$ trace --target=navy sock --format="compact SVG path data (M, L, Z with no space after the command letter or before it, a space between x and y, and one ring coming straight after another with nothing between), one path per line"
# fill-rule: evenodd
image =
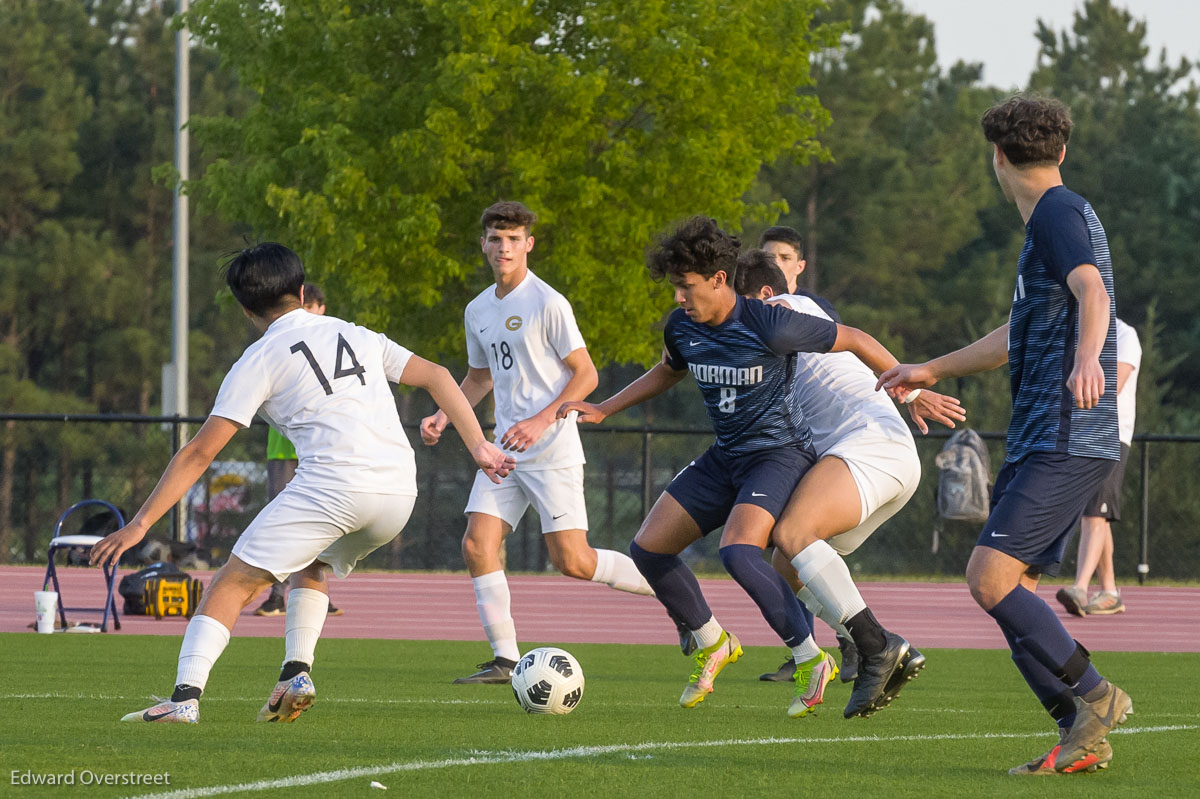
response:
M1001 629L1009 643L1012 659L1027 683L1059 727L1069 728L1075 720L1075 706L1072 693L1065 683L1049 671L1027 650L1018 642L1016 634L1004 624L1000 624Z
M667 609L673 620L682 621L690 630L697 630L713 617L694 575L678 555L669 555L649 552L631 541L630 554L638 569L653 589L658 599Z
M815 629L815 625L814 624L815 618L813 614L802 601L800 604L802 616L808 629L811 631Z
M811 628L807 625L799 601L784 578L762 558L762 549L752 545L736 544L720 548L719 552L725 568L757 604L764 618L788 647L797 646L811 634Z
M1032 592L1018 585L988 612L1003 628L1008 627L1015 636L1016 643L1054 676L1063 681L1074 696L1081 696L1099 685L1102 679L1088 659L1086 651L1073 640L1052 609Z

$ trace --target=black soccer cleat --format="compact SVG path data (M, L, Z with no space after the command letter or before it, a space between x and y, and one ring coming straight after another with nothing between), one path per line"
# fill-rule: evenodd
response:
M516 665L516 661L498 657L492 660L477 665L478 671L472 675L454 680L452 684L511 684L512 674L513 669Z
M838 634L836 638L841 655L840 674L841 681L845 683L854 682L858 675L859 663L859 652L853 641Z
M284 599L273 594L254 611L252 615L269 617L285 615L286 611L286 607Z
M796 671L796 664L793 655L789 652L784 661L777 670L770 672L764 673L759 676L759 681L776 682L792 682Z
M873 707L873 712L889 705L907 683L913 680L926 665L926 658L919 650L910 646L885 686L883 694Z
M886 689L894 674L901 665L910 648L908 641L893 633L885 631L886 646L880 653L866 657L861 657L858 673L850 699L844 711L844 715L847 719L857 716L868 717L878 709L877 704L884 696Z
M681 622L676 622L676 626L679 637L680 648L682 653L686 656L690 656L697 650L698 646L694 634L686 625Z

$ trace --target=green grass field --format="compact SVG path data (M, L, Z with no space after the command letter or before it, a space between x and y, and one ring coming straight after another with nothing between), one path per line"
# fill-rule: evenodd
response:
M314 675L318 703L292 725L255 724L253 719L274 682L283 644L276 639L234 638L209 682L198 725L119 724L121 714L151 705L150 693L169 694L179 639L168 637L1 635L0 748L4 765L0 796L131 796L169 792L178 796L386 796L369 788L371 781L417 796L802 796L974 797L981 796L1198 796L1200 789L1200 655L1105 653L1096 657L1100 668L1134 696L1135 714L1112 740L1116 756L1110 769L1092 776L1008 778L1006 769L1047 749L1054 738L1050 723L1002 651L928 650L929 666L891 707L866 720L841 718L850 687L835 681L816 715L799 721L785 717L791 686L757 682L758 673L777 667L780 649L753 649L723 673L708 700L690 711L676 705L691 663L670 646L569 645L588 676L583 702L566 717L526 716L505 686L454 686L449 683L487 654L480 643L332 640L321 643ZM80 785L85 776L170 773L170 787ZM76 771L76 787L14 785L26 771L38 776Z

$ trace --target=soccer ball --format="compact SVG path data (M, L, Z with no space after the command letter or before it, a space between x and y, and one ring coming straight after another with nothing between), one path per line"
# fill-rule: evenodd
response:
M511 684L516 700L528 713L561 715L569 713L579 704L583 693L585 681L579 662L569 653L556 647L543 647L531 651L522 656L513 670Z

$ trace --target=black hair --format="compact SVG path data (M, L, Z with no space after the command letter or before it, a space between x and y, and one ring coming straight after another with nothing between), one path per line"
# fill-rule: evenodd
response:
M694 216L684 222L671 234L660 236L656 244L647 255L647 265L652 279L657 280L690 272L696 273L706 278L711 278L719 271L725 271L728 284L732 285L737 272L737 257L741 239L722 230L714 219L703 216Z
M780 242L788 244L794 247L799 258L803 258L803 250L802 239L798 231L788 226L773 226L764 231L761 235L759 241L759 248L763 247L767 242Z
M307 282L303 284L304 297L303 297L305 305L312 304L322 305L326 304L326 297L322 289L315 284Z
M226 283L239 303L254 315L263 316L282 305L288 296L298 299L305 279L304 267L299 257L292 250L278 243L264 242L232 254L224 266Z
M776 296L789 293L786 277L776 263L774 256L762 249L752 249L743 252L738 256L737 263L736 292L742 295L758 295L763 286L769 286Z

